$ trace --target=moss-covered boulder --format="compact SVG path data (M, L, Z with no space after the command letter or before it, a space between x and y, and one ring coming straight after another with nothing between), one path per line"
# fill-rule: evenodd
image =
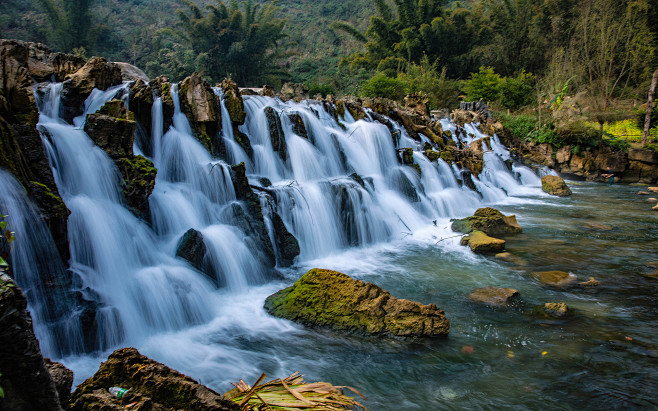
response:
M406 165L410 165L414 163L413 156L413 149L411 148L403 148L405 149L401 149L401 155L402 163Z
M542 190L547 193L552 195L559 196L570 196L572 193L566 183L561 177L557 176L548 175L541 178Z
M224 399L222 395L200 384L195 380L141 354L134 348L124 348L113 352L94 375L80 384L72 394L68 408L73 411L94 410L125 410L127 405L134 409L143 410L216 410L220 411L241 410L237 403ZM114 386L129 389L120 399L109 393L108 388Z
M491 306L495 306L499 307L506 306L518 299L519 295L518 290L510 288L504 288L489 286L475 289L468 295L469 299L475 302Z
M561 302L559 303L546 303L540 307L540 312L544 314L545 316L549 317L558 318L562 318L571 313L566 303Z
M437 161L440 157L440 153L436 151L429 149L424 151L425 156L431 161Z
M454 220L451 227L453 231L465 233L469 233L475 230L479 230L491 236L516 234L522 232L522 227L517 223L515 215L505 216L499 210L489 207L480 208L475 211L474 215L463 219Z
M502 252L505 247L506 241L501 239L494 238L487 235L481 231L472 231L471 233L461 239L461 245L468 245L473 252L480 254L494 254Z
M378 334L407 337L435 337L448 335L449 329L449 322L444 313L433 304L424 305L420 303L393 297L390 293L371 283L355 280L340 272L316 268L308 271L295 284L268 297L265 302L265 309L272 315L309 325L327 327L337 330L361 333Z
M123 178L121 186L124 197L127 205L135 215L148 221L150 217L149 204L148 199L154 190L157 171L152 161L146 158L141 155L124 157L119 159L115 162Z
M568 286L574 283L577 279L576 275L562 271L552 270L553 271L533 272L532 276L543 284L548 286L560 288Z

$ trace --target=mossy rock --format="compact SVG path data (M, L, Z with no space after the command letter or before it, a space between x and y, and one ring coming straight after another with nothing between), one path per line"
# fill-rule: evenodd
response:
M495 254L503 251L506 243L505 240L494 238L487 235L481 231L472 231L469 235L462 238L461 243L463 245L468 245L474 253L483 254Z
M573 193L571 191L565 182L561 177L557 176L548 175L541 178L542 190L547 193L552 195L559 196L569 196Z
M373 284L353 279L342 273L330 270L314 268L308 271L295 284L268 297L265 302L265 309L272 315L309 325L327 327L337 330L360 333L379 334L407 337L418 337L423 336L434 337L447 335L449 331L449 322L442 311L433 304L424 305L417 302L392 297L390 293Z
M451 165L456 161L456 153L454 148L449 146L446 146L446 148L440 152L440 157L447 163Z
M462 219L454 220L451 227L453 231L465 233L469 233L475 230L479 230L489 235L505 235L516 234L522 232L522 227L518 224L514 215L506 216L502 214L499 210L489 207L477 209L473 216Z
M422 175L422 170L419 164L413 163L415 164L410 164L410 168L411 166L417 173L419 177Z
M402 160L403 164L408 165L413 164L413 149L411 148L403 148L405 149L401 149L402 156Z
M510 288L504 288L489 286L482 288L478 288L474 290L469 294L468 298L473 301L476 302L491 306L501 307L509 305L519 298L519 294L518 290Z
M573 274L562 271L554 270L553 271L533 272L533 277L535 278L543 284L548 286L562 288L570 285L574 283L578 278Z
M440 153L436 151L429 149L427 150L425 150L424 155L431 161L437 161L440 157Z

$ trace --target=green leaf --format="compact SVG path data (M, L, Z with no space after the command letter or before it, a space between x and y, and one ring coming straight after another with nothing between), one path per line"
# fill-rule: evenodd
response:
M4 221L0 221L0 230L4 230L6 228L7 222Z
M0 385L0 398L4 398L5 396L4 390Z
M5 258L0 257L0 267L8 267L8 263L3 259Z

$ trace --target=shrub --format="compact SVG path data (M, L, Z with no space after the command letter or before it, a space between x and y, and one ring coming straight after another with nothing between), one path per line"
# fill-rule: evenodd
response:
M325 97L329 94L335 95L336 93L334 86L331 84L324 83L326 84L308 83L309 91L309 96L313 99L315 95L320 94Z
M500 95L500 84L501 80L499 75L495 73L493 68L481 66L478 73L471 73L465 85L465 92L469 101L476 101L481 99L487 102L493 102L497 101Z
M522 70L516 77L511 77L505 78L500 81L500 94L501 104L506 108L516 110L522 107L532 104L535 100L535 76Z
M365 81L361 85L361 95L365 97L383 97L395 100L401 100L405 93L404 83L397 78L392 78L387 76L383 73L377 73L376 75Z

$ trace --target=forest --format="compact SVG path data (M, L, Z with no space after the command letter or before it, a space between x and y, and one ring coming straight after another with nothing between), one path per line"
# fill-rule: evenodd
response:
M89 57L97 55L139 66L150 76L165 75L175 82L196 71L214 83L230 76L241 86L271 85L277 88L287 81L307 84L311 95L353 95L401 100L408 93L423 92L431 109L453 108L462 100L483 100L504 114L521 110L522 115L507 119L512 130L542 142L556 142L568 134L587 140L591 130L598 128L599 136L624 137L631 142L638 140L644 120L643 107L652 76L658 65L658 24L658 0L464 0L361 0L347 3L281 0L277 2L204 0L33 0L27 1L9 0L0 5L2 37L42 42L57 50ZM542 109L550 115L566 103L559 116L541 116ZM622 146L628 143L611 141Z

